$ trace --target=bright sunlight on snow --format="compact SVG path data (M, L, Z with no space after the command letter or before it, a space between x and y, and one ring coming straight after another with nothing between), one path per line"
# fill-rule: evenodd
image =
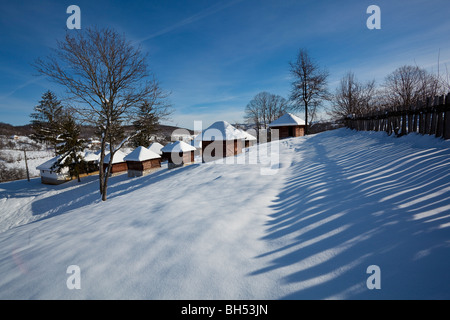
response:
M0 184L0 298L7 299L450 299L450 263L450 145L448 141L412 134L397 139L380 132L356 132L345 128L304 137L286 139L279 142L279 167L274 175L261 175L261 164L195 164L171 170L163 168L144 177L128 178L127 174L111 177L108 201L100 201L97 177L91 176L56 186L43 185L38 178ZM69 275L66 271L70 265L80 266L80 290L69 290L66 283ZM370 276L366 269L371 265L379 266L381 289L370 290L366 282ZM256 145L237 157L249 157L258 149Z

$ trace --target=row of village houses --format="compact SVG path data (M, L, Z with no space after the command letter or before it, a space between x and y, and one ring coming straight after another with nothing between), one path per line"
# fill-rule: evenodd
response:
M195 155L202 155L202 162L212 161L242 153L242 150L255 144L258 139L248 133L233 126L225 121L217 121L194 138L190 144L183 141L175 141L164 146L157 142L152 143L149 147L140 146L127 154L119 150L114 154L111 168L108 168L110 174L116 174L128 172L129 177L141 176L161 167L161 162L166 161L169 169L193 163ZM279 139L291 137L304 136L305 121L292 114L287 113L268 125L272 129L279 129ZM58 160L58 156L38 166L42 183L51 184L59 184L72 179L68 167L57 171L54 165ZM101 152L95 152L86 152L83 157L86 164L86 171L81 175L86 175L98 173L98 164ZM103 166L108 167L110 154L106 154Z

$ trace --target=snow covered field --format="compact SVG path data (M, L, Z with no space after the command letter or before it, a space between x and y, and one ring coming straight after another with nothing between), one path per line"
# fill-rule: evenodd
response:
M26 154L29 173L30 177L39 177L39 171L36 167L55 156L53 150L47 150L44 145L36 143L31 139L25 136L18 136L17 139L11 139L6 136L0 136L0 143L3 145L7 145L7 148L0 149L0 163L4 164L6 169L20 169L24 171L24 178L26 173L25 155L23 149L27 150Z
M42 185L39 179L0 183L0 298L5 299L450 299L450 142L427 136L411 135L400 138L389 137L384 133L360 132L341 129L310 136L283 140L279 145L280 168L271 175L261 175L261 164L195 164L172 170L162 169L144 177L128 178L126 174L110 178L109 199L103 203L99 200L97 177L93 176L57 186ZM381 289L369 290L366 284L368 277L367 268L373 264L380 268ZM69 265L79 265L81 289L67 289ZM257 148L253 147L246 153L236 157L237 162L250 162Z

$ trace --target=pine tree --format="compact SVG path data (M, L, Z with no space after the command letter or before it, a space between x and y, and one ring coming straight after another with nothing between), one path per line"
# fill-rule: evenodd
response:
M57 153L60 157L57 165L60 169L68 166L71 176L76 176L80 183L80 173L86 172L86 165L82 153L86 145L86 141L80 138L81 130L80 126L76 122L73 116L67 110L65 113L64 119L61 123L61 133L58 138Z
M138 110L137 119L133 123L134 126L137 133L133 138L131 142L134 147L144 146L147 147L150 143L151 137L154 135L156 130L159 123L159 118L156 109L153 104L147 101L143 101Z
M52 147L56 151L57 140L60 133L60 123L62 118L63 108L60 101L59 101L54 93L49 90L42 95L42 99L34 109L35 112L29 116L32 118L31 123L33 132L30 137L37 142L46 143Z

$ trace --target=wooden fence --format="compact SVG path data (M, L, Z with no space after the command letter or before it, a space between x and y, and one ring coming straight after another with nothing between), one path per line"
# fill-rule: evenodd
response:
M349 128L361 131L386 131L389 135L393 134L400 136L414 132L422 134L433 135L446 139L450 139L450 92L449 94L427 99L425 102L421 102L416 105L404 110L395 110L376 112L369 114L358 116L350 116L345 119L345 125Z

